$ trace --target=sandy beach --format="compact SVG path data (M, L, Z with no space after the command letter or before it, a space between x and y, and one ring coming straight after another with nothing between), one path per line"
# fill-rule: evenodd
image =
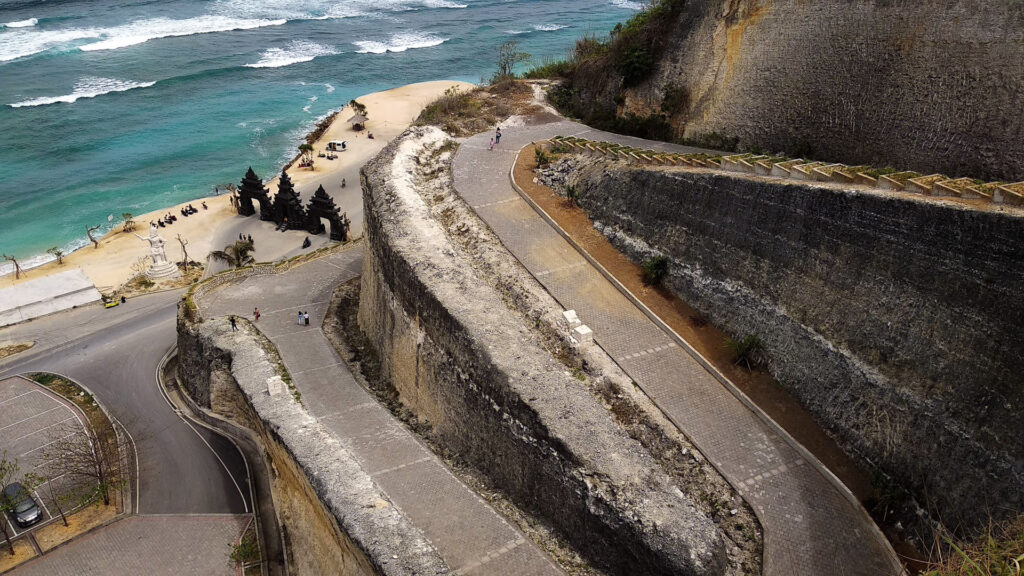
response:
M363 131L355 132L347 121L354 114L347 105L335 118L331 125L314 144L314 155L325 150L329 140L347 141L346 151L338 153L338 159L315 158L313 169L289 166L287 170L305 204L319 185L323 185L343 213L347 213L352 223L351 234L358 237L362 230L362 199L359 184L359 168L411 124L422 108L452 86L470 88L471 84L452 81L435 81L408 85L359 97L358 101L367 107L368 120ZM177 216L177 222L158 231L166 242L168 259L179 262L182 258L178 235L189 243L186 247L191 260L204 262L211 251L221 249L242 234L253 236L257 261L270 261L302 252L301 243L308 234L302 231L277 232L272 222L260 222L257 216L243 217L236 214L226 194L201 198L135 217L138 224L134 234L148 235L148 223L170 213ZM91 244L64 257L63 265L52 262L24 271L20 280L15 280L13 273L0 277L0 289L58 272L80 268L102 292L112 291L133 277L132 264L149 254L148 244L131 233L123 233L119 226L101 238L97 250ZM261 174L272 197L277 192L277 175ZM310 237L312 250L329 242L326 234ZM200 212L184 218L179 211L190 203ZM237 172L239 181L245 169L242 161ZM213 269L223 268L223 264L215 263ZM341 188L342 178L346 180L347 187ZM202 210L202 202L206 202L207 210ZM373 132L373 140L366 136Z

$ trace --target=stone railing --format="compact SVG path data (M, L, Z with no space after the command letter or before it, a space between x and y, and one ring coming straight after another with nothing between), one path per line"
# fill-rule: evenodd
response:
M1024 206L1024 182L1011 183L989 182L968 178L951 178L940 174L924 175L911 171L899 171L891 168L877 169L870 166L849 166L842 164L749 153L724 156L670 153L624 146L609 142L599 142L573 137L556 136L550 140L555 151L563 147L566 151L588 153L638 164L704 167L742 173L804 181L825 182L862 185L882 190L899 191L937 197L968 199L978 199L996 204Z

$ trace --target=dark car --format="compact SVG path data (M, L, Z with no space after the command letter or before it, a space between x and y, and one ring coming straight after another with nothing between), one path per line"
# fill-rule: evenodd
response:
M13 482L3 489L3 500L12 504L10 508L11 514L19 526L26 527L31 525L41 520L41 512L38 505L29 492L19 482Z

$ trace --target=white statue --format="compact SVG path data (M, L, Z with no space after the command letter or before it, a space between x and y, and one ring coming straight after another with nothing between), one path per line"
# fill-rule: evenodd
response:
M143 237L136 234L134 235L140 239L148 242L150 246L150 252L152 263L147 273L148 277L155 278L176 277L181 275L176 265L168 261L165 251L165 241L157 234L157 226L151 223L148 237Z
M166 264L167 260L164 246L165 242L157 233L157 227L151 223L148 237L144 237L134 234L140 239L149 242L152 261L154 267Z

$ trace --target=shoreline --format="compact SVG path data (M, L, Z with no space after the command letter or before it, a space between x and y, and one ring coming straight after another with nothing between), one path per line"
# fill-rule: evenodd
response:
M347 123L348 103L316 120L312 128L301 140L313 145L316 153L323 151L328 140L343 139L349 142L348 151L338 154L338 160L317 159L312 170L296 167L297 155L280 168L288 173L306 203L316 185L323 185L335 199L341 211L350 214L353 228L361 228L362 221L358 169L381 148L410 125L424 105L435 99L451 86L472 87L468 82L443 80L408 84L360 96L355 99L369 106L369 120L364 131L354 132ZM231 192L202 196L170 206L135 216L135 234L146 235L149 223L169 213L179 216L176 222L157 231L165 240L169 261L181 261L181 248L177 240L178 233L188 242L186 246L190 261L205 262L210 251L221 248L218 242L232 239L240 232L253 234L257 240L257 260L275 259L294 252L301 239L296 240L290 236L306 236L301 230L272 236L273 223L238 216L228 200ZM100 249L94 250L87 238L82 246L65 254L61 266L53 258L22 269L21 279L15 280L13 267L0 275L0 289L12 286L74 268L81 268L101 292L108 292L118 288L133 277L131 265L149 252L145 242L121 231L121 224L116 222L111 229L98 238ZM326 179L354 172L355 176L347 179L353 183L344 193ZM275 194L279 172L261 175L271 197ZM180 209L191 203L199 212L189 217L180 216ZM315 248L324 243L326 235L312 237ZM46 253L29 256L26 261L48 257ZM282 244L282 237L294 242L296 247ZM374 133L375 139L366 138L367 131ZM358 206L354 205L353 191L358 197ZM245 170L240 163L239 180ZM209 210L202 210L203 201Z

